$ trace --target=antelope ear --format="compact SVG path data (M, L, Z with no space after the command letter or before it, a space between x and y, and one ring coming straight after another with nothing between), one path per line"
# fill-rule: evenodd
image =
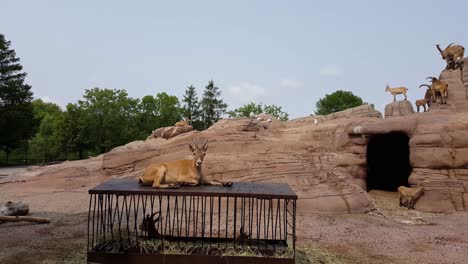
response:
M206 153L208 146L206 143L203 147L203 151L205 151Z
M192 152L194 152L195 148L192 142L191 144L190 142L189 147Z

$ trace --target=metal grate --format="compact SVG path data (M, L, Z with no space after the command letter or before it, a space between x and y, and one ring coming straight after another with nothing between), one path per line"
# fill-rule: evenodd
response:
M209 186L183 187L176 189L154 189L148 186L139 186L135 180L123 179L113 179L90 190L88 225L88 261L93 261L93 257L111 254L152 255L207 256L228 258L241 255L264 259L282 260L276 263L294 263L295 253L296 195L287 184L255 183L236 183L231 187Z

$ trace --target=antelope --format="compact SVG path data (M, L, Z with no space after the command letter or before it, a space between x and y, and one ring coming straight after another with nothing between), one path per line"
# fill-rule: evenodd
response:
M436 102L436 92L440 93L441 95L441 103L443 104L447 104L448 90L448 85L445 81L437 79L438 78L432 77L428 77L425 79L430 79L431 81L431 85L423 84L419 86L420 88L424 86L428 87L432 95L431 97L432 101L432 102Z
M184 126L189 124L189 122L187 118L184 118L180 121L175 123L176 128L178 126Z
M426 99L418 99L420 100L416 100L415 103L415 104L417 108L418 113L419 112L421 105L424 109L424 112L426 112L427 108L426 110L426 106L427 102Z
M406 87L402 87L390 88L391 87L387 84L385 91L385 92L389 91L394 97L394 101L396 101L396 95L401 94L403 94L405 96L405 100L407 100L407 96L406 94L408 90Z
M399 203L400 207L404 205L402 201L404 197L406 201L406 206L410 209L414 209L414 205L416 201L423 193L423 187L420 186L418 187L409 188L404 186L400 186L399 188L398 186L399 199Z
M447 64L446 69L449 69L452 62L455 63L455 68L457 65L461 68L463 65L464 52L465 48L463 46L459 45L452 45L455 43L450 43L443 51L438 43L436 46L440 53L442 57L442 59L446 60Z
M139 177L139 183L143 185L152 185L153 188L177 188L181 186L196 186L201 184L206 185L217 185L227 187L232 186L232 182L223 182L215 180L207 180L202 173L202 165L207 149L207 139L199 139L197 140L193 139L189 146L190 149L193 154L193 160L179 160L149 165L145 170L142 176Z

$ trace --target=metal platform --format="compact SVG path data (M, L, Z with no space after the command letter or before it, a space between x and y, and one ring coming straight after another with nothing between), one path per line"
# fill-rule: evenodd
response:
M115 259L126 259L140 263L186 263L187 259L202 259L208 263L294 263L295 255L295 244L296 206L297 196L287 184L259 183L234 183L231 187L211 186L181 187L177 189L160 189L139 185L135 179L113 179L89 190L90 196L88 222L88 263L121 263Z

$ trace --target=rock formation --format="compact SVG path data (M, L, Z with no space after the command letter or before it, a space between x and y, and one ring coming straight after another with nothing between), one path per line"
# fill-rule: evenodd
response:
M148 139L153 138L160 138L169 139L179 135L185 133L189 132L193 130L193 127L189 125L185 125L181 126L172 126L159 128L153 131L152 133L148 138Z
M395 101L385 106L385 118L400 116L404 116L412 114L416 113L414 112L413 106L410 101L406 100L402 100L398 101Z

